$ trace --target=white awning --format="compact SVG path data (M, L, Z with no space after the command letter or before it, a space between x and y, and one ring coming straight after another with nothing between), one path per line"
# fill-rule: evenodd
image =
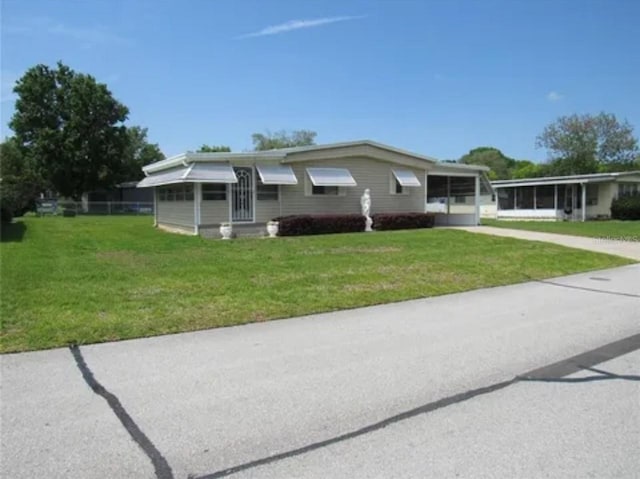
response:
M402 170L392 169L393 174L400 185L404 187L420 187L421 185L418 179L412 170Z
M263 184L268 185L295 185L299 183L291 167L287 165L256 165L258 173Z
M227 163L212 163L198 162L192 164L185 175L183 181L201 183L237 183L237 178L231 165Z
M137 184L137 188L158 186L184 182L183 181L183 177L187 171L187 167L182 167L175 169L165 171L152 175L146 177Z
M347 168L307 168L307 172L311 181L314 186L337 186L350 187L357 186L357 183Z
M152 187L172 184L189 182L194 183L237 183L237 179L232 167L228 164L224 163L194 163L187 167L182 167L160 172L146 177L137 184L138 188L147 187Z

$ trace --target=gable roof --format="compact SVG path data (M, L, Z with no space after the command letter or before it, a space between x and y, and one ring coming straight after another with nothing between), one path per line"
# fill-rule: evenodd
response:
M187 152L144 166L143 170L147 175L180 165L185 166L197 162L210 162L242 160L290 162L303 161L307 158L312 159L314 153L326 153L332 150L339 157L356 156L358 151L366 151L365 155L401 164L408 162L426 163L432 165L438 164L456 169L466 170L485 171L485 167L470 165L465 165L446 163L440 163L432 157L411 152L369 140L356 141L286 148L262 151L205 153L199 152Z
M589 174L533 178L529 178L509 180L498 180L490 182L494 188L498 188L522 186L531 186L561 184L586 183L597 183L615 180L622 177L629 176L640 175L640 170L633 171Z

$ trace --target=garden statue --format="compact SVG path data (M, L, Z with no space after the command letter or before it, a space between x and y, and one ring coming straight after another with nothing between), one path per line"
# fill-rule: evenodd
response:
M370 189L366 188L361 198L361 208L362 214L365 218L365 232L372 232L372 220L370 215L371 209L371 202Z

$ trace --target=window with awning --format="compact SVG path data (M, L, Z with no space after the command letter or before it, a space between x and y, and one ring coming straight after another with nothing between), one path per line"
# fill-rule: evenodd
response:
M291 167L287 165L257 165L256 168L260 177L262 184L267 185L295 185L299 183Z
M421 183L420 182L413 171L409 170L405 170L393 169L392 172L396 180L400 186L405 187L420 187Z
M358 185L348 169L344 168L307 168L307 173L312 184L317 187L353 187Z

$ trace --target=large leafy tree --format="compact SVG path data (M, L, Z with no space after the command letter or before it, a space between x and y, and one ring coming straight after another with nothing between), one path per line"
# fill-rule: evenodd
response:
M548 150L550 158L549 169L551 174L565 175L570 174L585 174L603 171L624 170L633 168L638 152L638 141L633 134L633 127L625 120L620 122L613 114L603 113L596 115L573 115L560 117L553 123L547 126L537 138L536 143L538 147L543 147Z
M199 152L209 153L224 152L231 152L231 148L229 146L221 145L210 145L204 144L196 151Z
M469 151L459 159L459 163L467 164L482 165L490 168L489 177L492 180L511 179L511 170L515 165L516 161L502 153L499 149L492 147L479 147Z
M119 174L119 181L130 181L142 179L144 175L142 171L142 167L151 163L162 160L165 158L158 145L147 142L147 128L143 128L139 126L127 127L127 138L126 147L122 159L122 165Z
M42 64L31 68L17 82L14 91L18 96L10 126L15 133L15 138L26 161L33 165L34 170L61 195L78 199L83 192L113 186L120 177L128 140L127 130L123 124L128 114L127 107L115 100L106 85L97 82L92 76L78 73L59 62L55 69Z
M252 134L252 141L254 146L254 150L259 151L276 149L300 146L307 146L315 144L316 132L309 130L296 130L289 133L284 130L273 132L268 131L264 134L260 133L256 133Z
M9 220L14 216L20 215L29 209L33 207L34 202L41 192L47 189L47 184L33 167L31 163L25 159L15 138L9 138L0 145L0 202L3 220Z

